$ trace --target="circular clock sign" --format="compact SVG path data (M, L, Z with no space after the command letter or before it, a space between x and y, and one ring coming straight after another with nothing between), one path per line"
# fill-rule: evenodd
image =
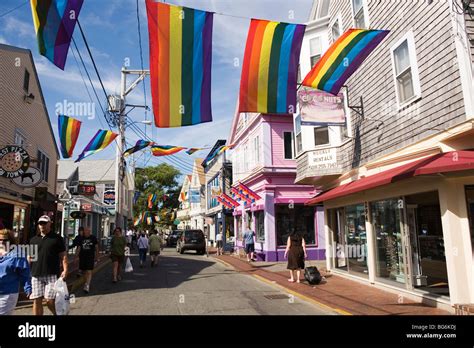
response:
M12 179L19 177L26 173L26 172L29 167L30 157L26 150L19 146L12 145L0 149L0 175L7 178Z

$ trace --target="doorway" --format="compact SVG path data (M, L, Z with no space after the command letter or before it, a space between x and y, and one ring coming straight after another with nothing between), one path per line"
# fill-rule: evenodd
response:
M410 259L412 271L412 280L413 288L425 291L440 296L449 296L449 292L446 261L444 242L438 192L434 191L424 193L416 194L405 197L406 201L407 227L409 234L411 255Z

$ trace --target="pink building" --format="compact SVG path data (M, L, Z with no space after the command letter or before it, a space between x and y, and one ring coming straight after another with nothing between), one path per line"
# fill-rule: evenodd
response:
M321 260L325 258L324 219L322 207L307 206L303 203L316 194L313 186L295 184L296 172L296 162L294 158L293 119L291 115L278 115L243 113L237 113L234 117L228 144L236 144L232 152L233 174L233 187L237 186L240 181L259 195L261 199L247 206L241 203L240 207L234 209L234 229L236 233L236 248L243 249L242 236L248 225L257 235L255 247L258 259L268 261L283 261L285 248L288 235L294 229L305 237L309 259Z

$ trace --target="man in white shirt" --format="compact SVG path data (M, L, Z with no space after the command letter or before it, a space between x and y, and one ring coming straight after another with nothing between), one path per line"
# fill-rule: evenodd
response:
M219 228L219 232L216 236L217 256L218 255L222 255L223 253L223 235L222 226L221 224Z
M140 268L143 268L146 262L146 257L148 250L149 246L149 242L144 232L143 231L137 243L139 251L140 263Z

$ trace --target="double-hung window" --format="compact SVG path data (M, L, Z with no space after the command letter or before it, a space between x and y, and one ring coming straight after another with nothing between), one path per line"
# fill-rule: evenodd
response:
M392 63L394 72L397 100L399 107L421 97L421 90L418 72L413 32L410 31L395 44L391 49Z
M352 2L353 19L355 28L363 29L367 29L369 27L368 18L368 13L366 0L351 0Z

